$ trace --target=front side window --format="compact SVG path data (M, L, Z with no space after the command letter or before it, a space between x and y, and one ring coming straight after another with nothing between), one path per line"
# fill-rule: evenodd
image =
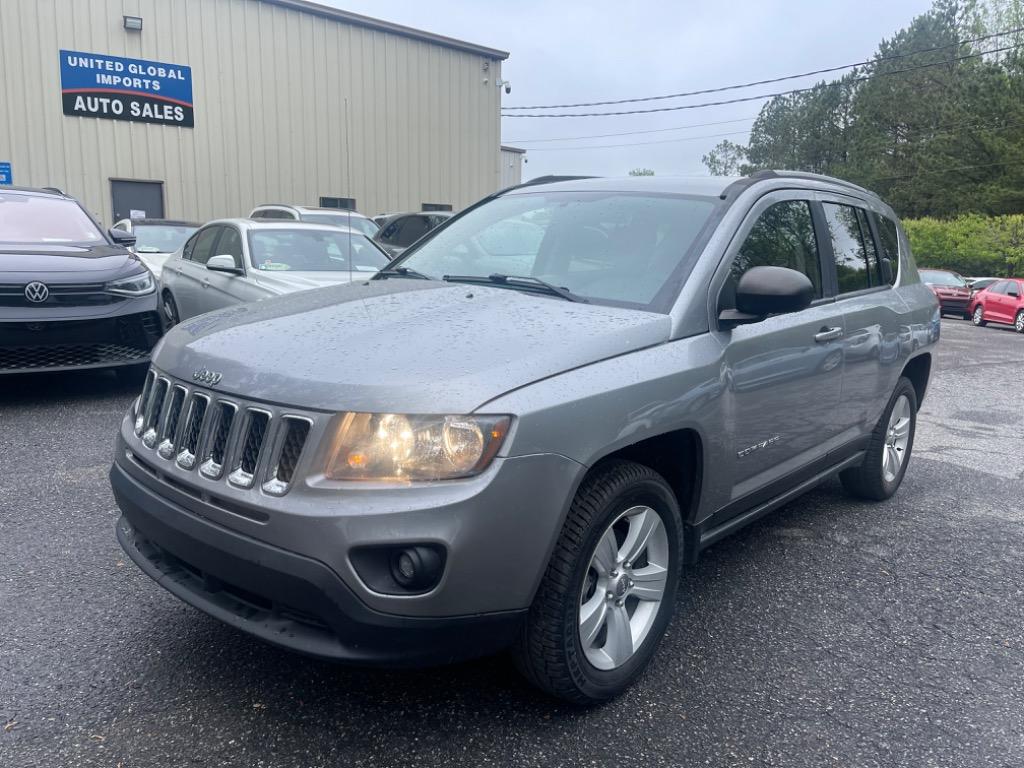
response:
M217 255L231 255L237 268L242 268L243 264L243 260L242 243L239 231L234 226L225 226L222 235L217 245Z
M858 216L858 209L847 205L824 203L823 208L831 237L837 273L839 294L849 293L869 288L872 284L868 255Z
M104 235L76 201L60 197L45 195L32 195L0 191L0 242L20 244L83 245L101 244L105 242Z
M650 307L671 278L719 203L717 198L635 194L620 192L530 192L506 194L461 215L448 223L400 264L435 278L462 276L485 278L495 274L538 278L591 300Z
M429 217L416 215L400 218L387 226L381 238L382 242L399 247L408 247L432 229Z
M814 297L820 299L823 295L819 253L809 202L800 199L775 203L760 215L744 241L733 263L727 289L734 293L736 283L745 271L755 266L772 266L789 268L805 274L814 286Z
M196 227L180 225L135 224L134 233L137 239L134 247L137 253L173 253L182 245L189 236L196 231Z
M282 229L251 230L249 234L249 244L252 266L259 271L282 271L375 272L388 264L388 258L364 236L349 232L314 229Z
M217 226L211 226L200 231L193 242L190 253L187 257L199 264L205 265L211 256L216 255L211 251L220 232L221 227Z

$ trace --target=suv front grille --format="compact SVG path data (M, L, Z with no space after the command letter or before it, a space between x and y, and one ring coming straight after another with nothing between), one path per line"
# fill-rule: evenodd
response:
M91 306L109 304L123 301L126 297L106 292L105 283L61 284L47 284L48 296L43 302L31 302L25 297L26 282L16 284L0 284L0 306L17 307Z
M134 414L135 433L144 446L186 473L196 470L198 475L209 481L223 481L227 469L227 482L234 487L248 489L256 486L256 477L262 477L261 490L272 495L283 495L290 488L313 424L311 418L285 413L276 414L269 409L243 403L233 398L195 389L150 369Z

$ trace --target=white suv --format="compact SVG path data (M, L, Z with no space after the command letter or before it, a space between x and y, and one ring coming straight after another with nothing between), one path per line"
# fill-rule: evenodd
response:
M264 220L281 220L300 221L346 227L372 238L380 228L373 220L354 211L336 208L326 208L280 204L265 204L255 207L249 215L249 219Z

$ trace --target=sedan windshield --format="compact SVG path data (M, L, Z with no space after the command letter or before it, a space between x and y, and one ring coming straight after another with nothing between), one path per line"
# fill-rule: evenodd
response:
M136 223L132 229L137 238L135 249L137 253L173 253L180 247L197 228L192 226L182 225L161 225Z
M281 229L252 230L249 234L250 251L253 268L263 271L344 271L375 272L388 263L388 258L364 236L358 234L322 229Z
M0 243L92 245L104 243L105 239L98 227L75 201L55 196L43 195L30 195L0 191Z
M960 277L954 273L938 270L931 270L923 269L919 271L921 280L926 284L943 286L958 287L966 287L966 282Z
M687 254L717 204L711 198L612 192L540 192L505 195L470 211L443 228L399 264L433 278L517 276L541 280L592 301L649 307ZM536 290L536 285L522 280L495 283L519 290Z
M379 226L371 220L361 216L348 216L344 214L314 214L302 213L302 220L308 222L350 228L371 238L378 231Z

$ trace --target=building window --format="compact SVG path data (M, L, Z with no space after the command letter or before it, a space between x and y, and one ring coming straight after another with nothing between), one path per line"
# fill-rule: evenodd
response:
M356 201L354 198L336 197L322 197L320 199L320 207L325 208L332 208L356 211Z
M430 203L423 203L421 209L423 212L436 211L445 211L449 212L452 211L452 204Z

